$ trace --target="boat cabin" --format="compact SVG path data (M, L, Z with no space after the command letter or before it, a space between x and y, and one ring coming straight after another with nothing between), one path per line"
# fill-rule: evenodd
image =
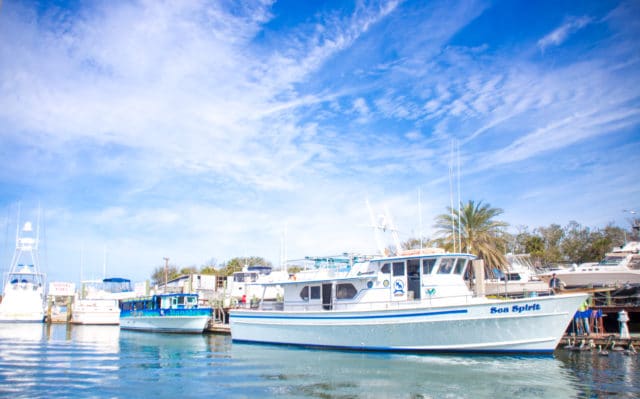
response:
M469 285L469 272L474 255L464 254L439 254L396 257L375 259L355 264L347 271L329 275L320 271L315 275L307 273L292 280L279 283L284 289L284 302L273 308L288 310L322 310L373 309L380 307L399 306L406 304L414 304L418 301L437 301L443 298L449 300L453 297L462 299L473 295Z
M163 310L180 309L194 309L198 308L198 295L194 294L163 294L147 297L122 300L120 304L120 308L122 312L149 311Z

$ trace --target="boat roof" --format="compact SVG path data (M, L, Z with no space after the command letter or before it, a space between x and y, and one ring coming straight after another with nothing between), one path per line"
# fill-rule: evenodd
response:
M111 282L112 283L123 283L132 282L128 279L115 277L113 278L106 278L102 280L103 282L107 283Z

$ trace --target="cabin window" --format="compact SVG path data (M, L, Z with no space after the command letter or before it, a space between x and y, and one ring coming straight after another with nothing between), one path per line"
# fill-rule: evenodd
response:
M465 269L465 268L467 261L466 259L460 258L456 261L458 262L455 264L454 274L457 274L462 275Z
M390 267L391 269L390 263L384 263L381 268L381 273L388 274L390 273Z
M457 258L442 258L440 261L439 269L438 270L438 274L450 274L454 267L455 262Z
M320 286L312 286L311 289L310 293L310 297L312 300L315 299L320 299L321 297L321 293Z
M412 277L415 277L419 276L420 272L420 263L419 259L411 259L407 260L407 269L408 275Z
M405 272L405 266L404 262L393 262L393 276L404 276Z
M429 259L424 259L422 260L423 270L423 275L430 274L431 274L432 271L436 262L436 258L433 258Z
M308 286L304 286L300 292L300 296L302 300L307 301L309 300L309 288Z
M357 293L357 291L353 284L349 283L344 283L342 284L337 284L336 287L336 298L339 299L351 299L355 297Z

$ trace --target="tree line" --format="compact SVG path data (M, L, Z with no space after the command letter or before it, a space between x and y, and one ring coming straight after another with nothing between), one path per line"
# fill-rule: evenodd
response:
M487 267L504 269L507 265L506 253L529 254L533 262L538 266L567 263L580 263L598 261L614 248L624 245L628 241L640 241L640 219L636 218L630 221L630 227L626 230L611 223L603 228L590 228L572 220L565 226L554 224L544 227L537 227L531 230L526 226L518 226L516 234L507 232L509 224L496 218L503 214L503 209L491 207L488 203L469 201L460 206L459 210L447 206L447 212L436 217L435 224L436 232L434 238L424 237L410 238L402 243L402 249L414 249L422 247L439 247L451 252L464 252L473 254L484 260ZM237 257L219 265L214 258L199 268L192 266L179 268L174 265L167 266L167 279L171 280L185 274L210 274L225 277L242 270L244 266L264 265L271 266L271 262L259 256ZM153 284L163 284L165 277L165 266L159 266L153 270L151 278Z

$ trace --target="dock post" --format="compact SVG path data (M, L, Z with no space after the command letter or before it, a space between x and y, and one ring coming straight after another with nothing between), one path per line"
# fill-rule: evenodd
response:
M629 321L629 317L626 311L625 310L621 310L618 314L619 327L620 331L620 338L623 339L630 339L630 336L627 323Z

